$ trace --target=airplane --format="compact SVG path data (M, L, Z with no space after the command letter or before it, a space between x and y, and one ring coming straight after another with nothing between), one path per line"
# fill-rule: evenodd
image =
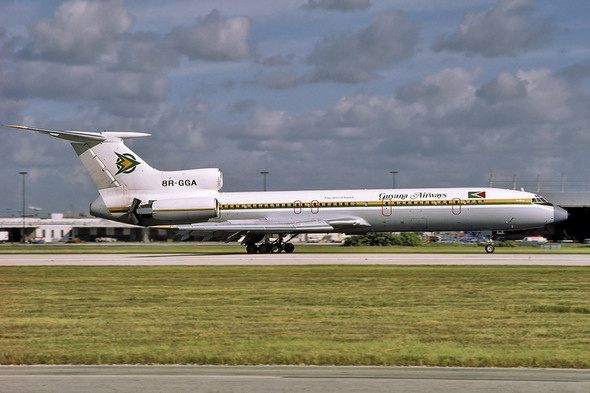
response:
M369 232L442 231L491 231L531 229L566 220L569 213L538 195L524 191L479 187L463 188L355 189L299 191L222 192L223 174L219 168L207 168L171 171L160 171L153 168L124 144L125 139L151 136L145 133L104 131L98 132L53 130L16 125L6 125L7 127L38 132L69 141L98 188L99 196L90 206L90 215L124 223L180 231L185 239L192 236L198 240L239 241L246 246L246 253L292 253L296 247L290 241L301 233L329 233L362 234ZM484 246L487 253L495 252L495 244L491 241Z

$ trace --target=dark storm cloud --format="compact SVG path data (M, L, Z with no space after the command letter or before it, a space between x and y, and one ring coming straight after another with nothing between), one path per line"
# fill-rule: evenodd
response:
M413 55L418 37L419 27L414 23L406 20L402 12L395 11L389 11L380 15L372 21L370 26L356 33L343 34L336 37L327 38L318 43L307 59L308 63L317 67L313 77L314 81L331 81L349 83L359 83L378 78L378 71L391 66Z
M490 8L482 12L470 12L464 18L458 31L446 37L439 39L433 46L434 51L441 51L445 50L470 54L480 54L487 57L513 56L531 49L541 47L547 43L554 29L549 19L534 19L534 0L500 0Z

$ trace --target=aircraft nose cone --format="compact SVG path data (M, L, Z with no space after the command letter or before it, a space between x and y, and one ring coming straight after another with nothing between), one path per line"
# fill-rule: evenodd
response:
M555 223L567 220L569 217L569 213L564 209L558 206L554 206L554 221Z

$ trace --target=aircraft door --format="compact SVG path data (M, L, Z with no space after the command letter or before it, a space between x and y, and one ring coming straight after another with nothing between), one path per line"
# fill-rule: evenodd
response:
M319 213L320 205L319 201L317 200L312 200L311 203L311 213L314 214L315 214Z
M392 207L393 201L387 200L382 200L382 215L388 217L392 215Z
M452 213L455 215L460 215L462 210L462 200L459 198L453 198L452 203Z
M302 210L302 202L299 200L295 200L293 205L294 209L294 213L297 214L301 214Z

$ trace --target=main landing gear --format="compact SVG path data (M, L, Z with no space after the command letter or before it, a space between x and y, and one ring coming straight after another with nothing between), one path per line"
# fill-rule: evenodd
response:
M252 241L246 244L246 252L249 254L254 254L258 253L262 254L273 253L278 253L282 252L289 253L293 253L296 246L289 242L297 235L292 235L287 241L283 241L282 236L272 242L269 237L265 237L264 242L259 245Z

